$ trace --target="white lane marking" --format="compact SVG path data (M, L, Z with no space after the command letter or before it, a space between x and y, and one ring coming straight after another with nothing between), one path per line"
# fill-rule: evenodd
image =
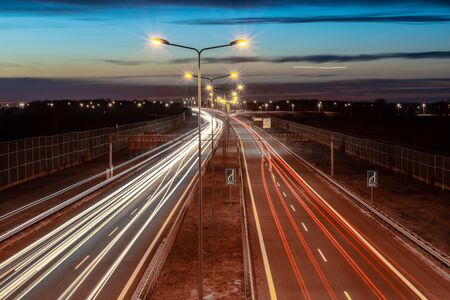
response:
M32 255L36 255L40 253L44 253L49 249L53 249L55 244L50 244L58 242L74 232L76 232L76 236L70 237L69 241L63 243L66 244L80 237L82 233L86 233L90 227L95 228L97 228L76 245L76 248L73 248L49 269L34 282L32 286L30 286L19 295L18 298L22 298L26 294L53 270L63 261L68 257L99 230L119 212L116 212L104 221L99 221L104 219L104 216L96 217L88 223L79 225L74 222L86 215L97 207L103 209L100 205L108 199L113 197L124 191L126 187L131 187L131 191L127 192L128 196L136 191L136 189L132 186L142 178L138 177L130 183L119 189L103 200L91 208L63 225L71 229L67 230L61 226L50 233L40 240L30 245L19 253L17 253L12 257L8 259L8 261L0 263L0 267L6 264L7 262L17 258L22 253L35 246L37 248L38 243L43 239L49 239L50 234L64 230L64 234L51 241L51 243L46 244L44 248L37 251ZM23 277L32 275L43 268L47 264L58 254L65 250L66 246L62 245L61 247L59 246L49 254L43 259L39 260L39 262L28 268L27 273ZM5 293L4 290L0 291L0 298L9 293L16 288L17 284L11 287L7 286L8 290ZM123 203L128 201L120 199L120 203L114 204L120 209ZM147 172L161 172L151 169ZM25 263L29 263L29 261L35 257L30 257ZM19 268L23 267L24 263L20 262ZM99 224L100 226L94 227L94 224ZM109 212L107 211L101 213L106 214ZM142 174L146 177L149 174ZM158 167L161 171L162 166ZM68 227L71 225L75 225L77 226ZM58 251L56 254L52 253ZM83 228L83 231L79 230ZM169 155L168 159L170 159ZM80 228L76 227L80 226Z
M88 255L73 269L77 270L89 257L89 255Z
M308 232L308 229L304 223L303 222L301 223L305 231Z
M278 183L277 181L277 186L280 187L279 181Z
M130 215L133 215L137 210L137 208L133 210Z
M293 205L290 205L291 209L295 212L296 211Z
M318 251L320 255L324 261L325 262L327 262L327 259L326 258L320 249L318 249Z
M248 169L247 161L245 155L245 149L243 145L241 138L239 134L239 142L241 146L241 150L243 155L243 159L246 176L252 207L254 217L256 226L258 239L263 260L263 263L267 280L270 295L270 299L275 300L277 299L277 295L276 295L274 283L270 267L266 248L264 240L257 210L253 193L252 185Z
M347 291L344 291L344 294L347 300L352 300L352 299Z
M282 192L283 196L286 197L287 197L286 193L284 192Z
M108 236L110 236L119 228L117 227L112 231L110 232Z
M358 232L354 226L353 226L332 206L315 190L288 164L270 144L266 145L271 148L274 153L278 155L281 159L293 172L308 188L311 191L341 220L347 227L351 231L355 234L360 241L365 244L367 248L387 266L398 278L416 294L419 299L425 300L427 299L417 287L410 281L396 268L392 264L387 258L383 255L364 237Z

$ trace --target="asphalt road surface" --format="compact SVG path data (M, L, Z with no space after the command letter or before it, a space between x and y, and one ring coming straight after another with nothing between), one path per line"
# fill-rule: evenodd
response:
M0 256L0 299L26 298L31 299L126 299L131 296L149 260L154 253L168 225L179 209L189 186L194 183L198 169L198 131L172 146L148 164L146 168L122 182L96 196L93 200L53 219L45 225L16 242L2 249ZM211 149L211 129L218 137L222 131L222 123L215 118L213 129L208 121L202 128L203 157L206 158ZM210 116L205 112L205 119L210 122Z
M244 169L250 212L254 246L255 268L258 281L257 290L259 299L450 299L450 290L449 283L402 243L390 232L364 213L312 171L300 162L280 144L260 130L256 130L242 119L233 116L232 124L239 136L244 155Z

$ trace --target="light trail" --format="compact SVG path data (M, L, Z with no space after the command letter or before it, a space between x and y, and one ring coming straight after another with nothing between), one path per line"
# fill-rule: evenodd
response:
M250 126L238 119L233 117L235 121L248 131L257 146L264 153L260 163L269 164L269 170L261 168L261 173L268 173L273 180L273 185L279 196L280 202L285 208L288 219L292 213L284 204L285 193L281 194L278 189L278 183L275 179L275 173L288 189L300 205L308 214L333 247L340 253L344 259L355 271L379 300L387 298L373 279L372 271L369 276L359 264L347 251L336 238L343 238L346 244L353 248L373 271L383 279L401 299L408 299L405 292L410 292L417 298L426 299L425 295L412 283L417 283L413 277L401 268L374 244L338 212L291 167L266 139L259 134ZM397 282L407 288L400 292ZM317 249L323 260L327 260L322 251ZM305 224L300 222L306 233L308 230ZM317 213L323 218L325 222L318 220ZM297 224L291 223L295 233ZM332 232L326 227L332 227ZM277 230L282 231L282 227ZM422 289L422 285L417 285Z
M182 191L187 179L196 169L198 139L197 141L195 130L169 151L165 151L165 156L132 179L128 181L108 195L100 199L12 256L0 263L0 299L25 297L46 282L49 276L67 268L67 263L79 256L92 258L80 274L72 274L69 278L76 277L62 284L63 290L57 297L67 299L79 293L90 293L83 289L83 285L96 281L97 282L88 298L97 298L118 269L124 265L124 259L135 246L140 242L139 238L151 226L160 226L163 208L176 207L181 200L175 196ZM209 155L213 146L210 138L212 126L215 142L222 133L223 126L221 121L216 119L209 123L211 116L203 111L202 116L205 123L202 128L203 155ZM109 270L103 273L100 279L92 277L94 273L102 264L110 266ZM124 216L132 217L123 227L116 226ZM101 236L111 236L118 231L111 239L106 240ZM98 245L92 246L92 241L99 241ZM80 264L84 263L87 259L83 259ZM112 258L113 264L108 264ZM85 252L90 251L89 257Z

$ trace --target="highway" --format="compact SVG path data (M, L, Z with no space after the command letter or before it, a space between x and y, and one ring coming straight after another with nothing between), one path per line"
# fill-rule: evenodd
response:
M3 248L0 255L0 299L28 298L32 299L126 299L131 296L142 274L173 219L177 214L195 182L198 166L198 131L194 130L185 138L172 144L153 159L142 169L123 181L93 196L91 200L75 207L64 214L53 216L53 220L36 229L23 238ZM222 132L222 122L216 119L210 122L211 116L204 112L201 117L206 121L202 128L202 157L206 160L211 150L211 131L217 141Z
M411 249L406 246L387 229L370 217L296 158L280 144L268 135L239 117L232 117L231 123L239 137L243 154L244 173L246 188L246 198L249 213L250 231L257 283L257 299L443 299L448 299L450 294L448 279L444 279Z

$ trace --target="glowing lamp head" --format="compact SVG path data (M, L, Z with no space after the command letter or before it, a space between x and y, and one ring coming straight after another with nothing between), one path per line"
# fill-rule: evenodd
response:
M246 47L248 45L248 41L244 39L237 39L239 40L235 40L230 43L230 46L235 46L235 45L239 47Z
M240 83L237 87L238 90L242 91L244 88L245 87L241 84Z
M212 85L207 85L206 88L207 91L212 91L213 88Z
M194 78L193 77L193 74L189 72L185 72L184 74L184 78L189 80L190 79Z
M239 78L239 73L237 72L231 72L229 76L231 77L229 78L235 79Z
M168 45L170 44L167 40L157 37L151 39L151 43L155 46Z
M232 94L233 97L236 97L237 96L237 92L233 91Z

